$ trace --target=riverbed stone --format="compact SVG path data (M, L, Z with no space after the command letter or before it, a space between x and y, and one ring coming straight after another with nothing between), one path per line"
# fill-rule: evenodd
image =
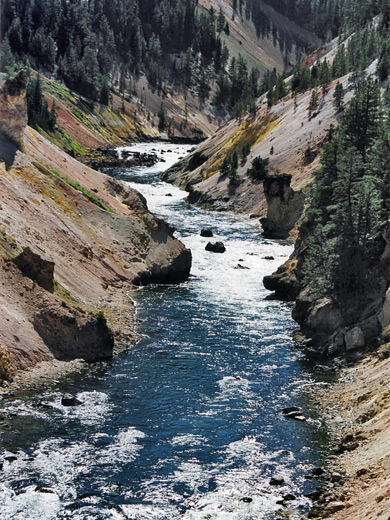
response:
M226 250L224 243L220 241L214 243L208 242L208 243L205 248L206 251L208 251L216 253L224 253Z
M65 394L64 394L61 400L61 404L64 406L69 407L77 406L83 403L76 397L71 394L67 393Z
M285 480L283 476L279 475L274 475L270 480L270 485L275 486L280 486L284 484L285 482Z
M202 230L201 228L200 236L205 237L213 237L213 231L207 228L203 228Z
M344 508L345 510L346 505L344 502L338 501L332 501L334 502L330 502L325 508L325 511L332 514L343 510Z
M301 409L299 407L293 406L289 406L291 407L285 407L282 411L283 414L285 415L289 414L293 412L301 412Z

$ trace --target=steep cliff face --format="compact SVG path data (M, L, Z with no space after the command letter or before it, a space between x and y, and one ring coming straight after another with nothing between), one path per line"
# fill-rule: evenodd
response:
M0 162L0 281L2 288L0 299L0 345L9 355L14 369L24 369L42 360L82 358L88 361L106 358L113 354L113 333L117 343L129 341L134 336L133 323L134 308L128 293L134 283L174 283L183 281L188 277L191 264L191 253L174 236L171 228L148 211L144 198L134 190L78 162L30 128L24 128L23 151L17 150L12 164L7 168ZM11 128L15 128L7 118L4 123Z

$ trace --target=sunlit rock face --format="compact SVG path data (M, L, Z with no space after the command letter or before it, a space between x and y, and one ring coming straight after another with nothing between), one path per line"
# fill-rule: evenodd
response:
M303 193L294 191L290 186L292 176L288 174L267 176L263 183L267 204L267 217L261 220L265 235L271 237L283 238L288 236L289 233L301 216L303 212L305 198Z
M7 78L0 78L0 137L0 156L3 155L1 143L3 142L4 147L5 137L19 148L23 147L23 135L27 122L26 85L27 87L27 71L23 69L13 77Z

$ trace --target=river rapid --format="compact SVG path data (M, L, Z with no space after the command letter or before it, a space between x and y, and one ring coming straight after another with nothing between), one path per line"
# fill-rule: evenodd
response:
M163 161L150 168L118 169L110 174L131 184L144 194L151 210L174 226L177 235L193 252L193 265L190 280L180 285L146 287L134 291L141 341L109 364L95 366L37 394L18 393L2 398L1 405L7 420L0 423L0 445L3 464L0 487L0 518L6 520L49 520L53 519L100 520L269 520L278 518L279 511L286 507L293 509L292 519L311 504L304 496L317 484L305 478L327 452L323 428L311 409L307 389L317 382L291 341L295 325L291 318L291 305L270 299L262 284L262 277L274 271L291 253L292 243L265 240L257 223L238 216L207 212L187 204L184 192L159 180L158 173L187 153L190 147L182 145L144 144L130 148L142 152L155 151ZM227 248L224 254L208 253L204 248L209 239L200 237L200 228L211 228L214 234L212 241L222 240ZM305 423L284 418L280 409L292 405L301 407L308 418ZM62 407L61 395L69 390L83 403L76 407ZM271 486L270 480L276 473L284 478L283 486ZM297 498L282 505L277 503L288 493Z

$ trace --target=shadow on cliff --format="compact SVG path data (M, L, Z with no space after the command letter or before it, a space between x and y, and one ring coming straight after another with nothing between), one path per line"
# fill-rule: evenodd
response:
M5 162L7 170L11 167L14 161L18 148L15 143L11 141L4 135L0 134L0 160Z

